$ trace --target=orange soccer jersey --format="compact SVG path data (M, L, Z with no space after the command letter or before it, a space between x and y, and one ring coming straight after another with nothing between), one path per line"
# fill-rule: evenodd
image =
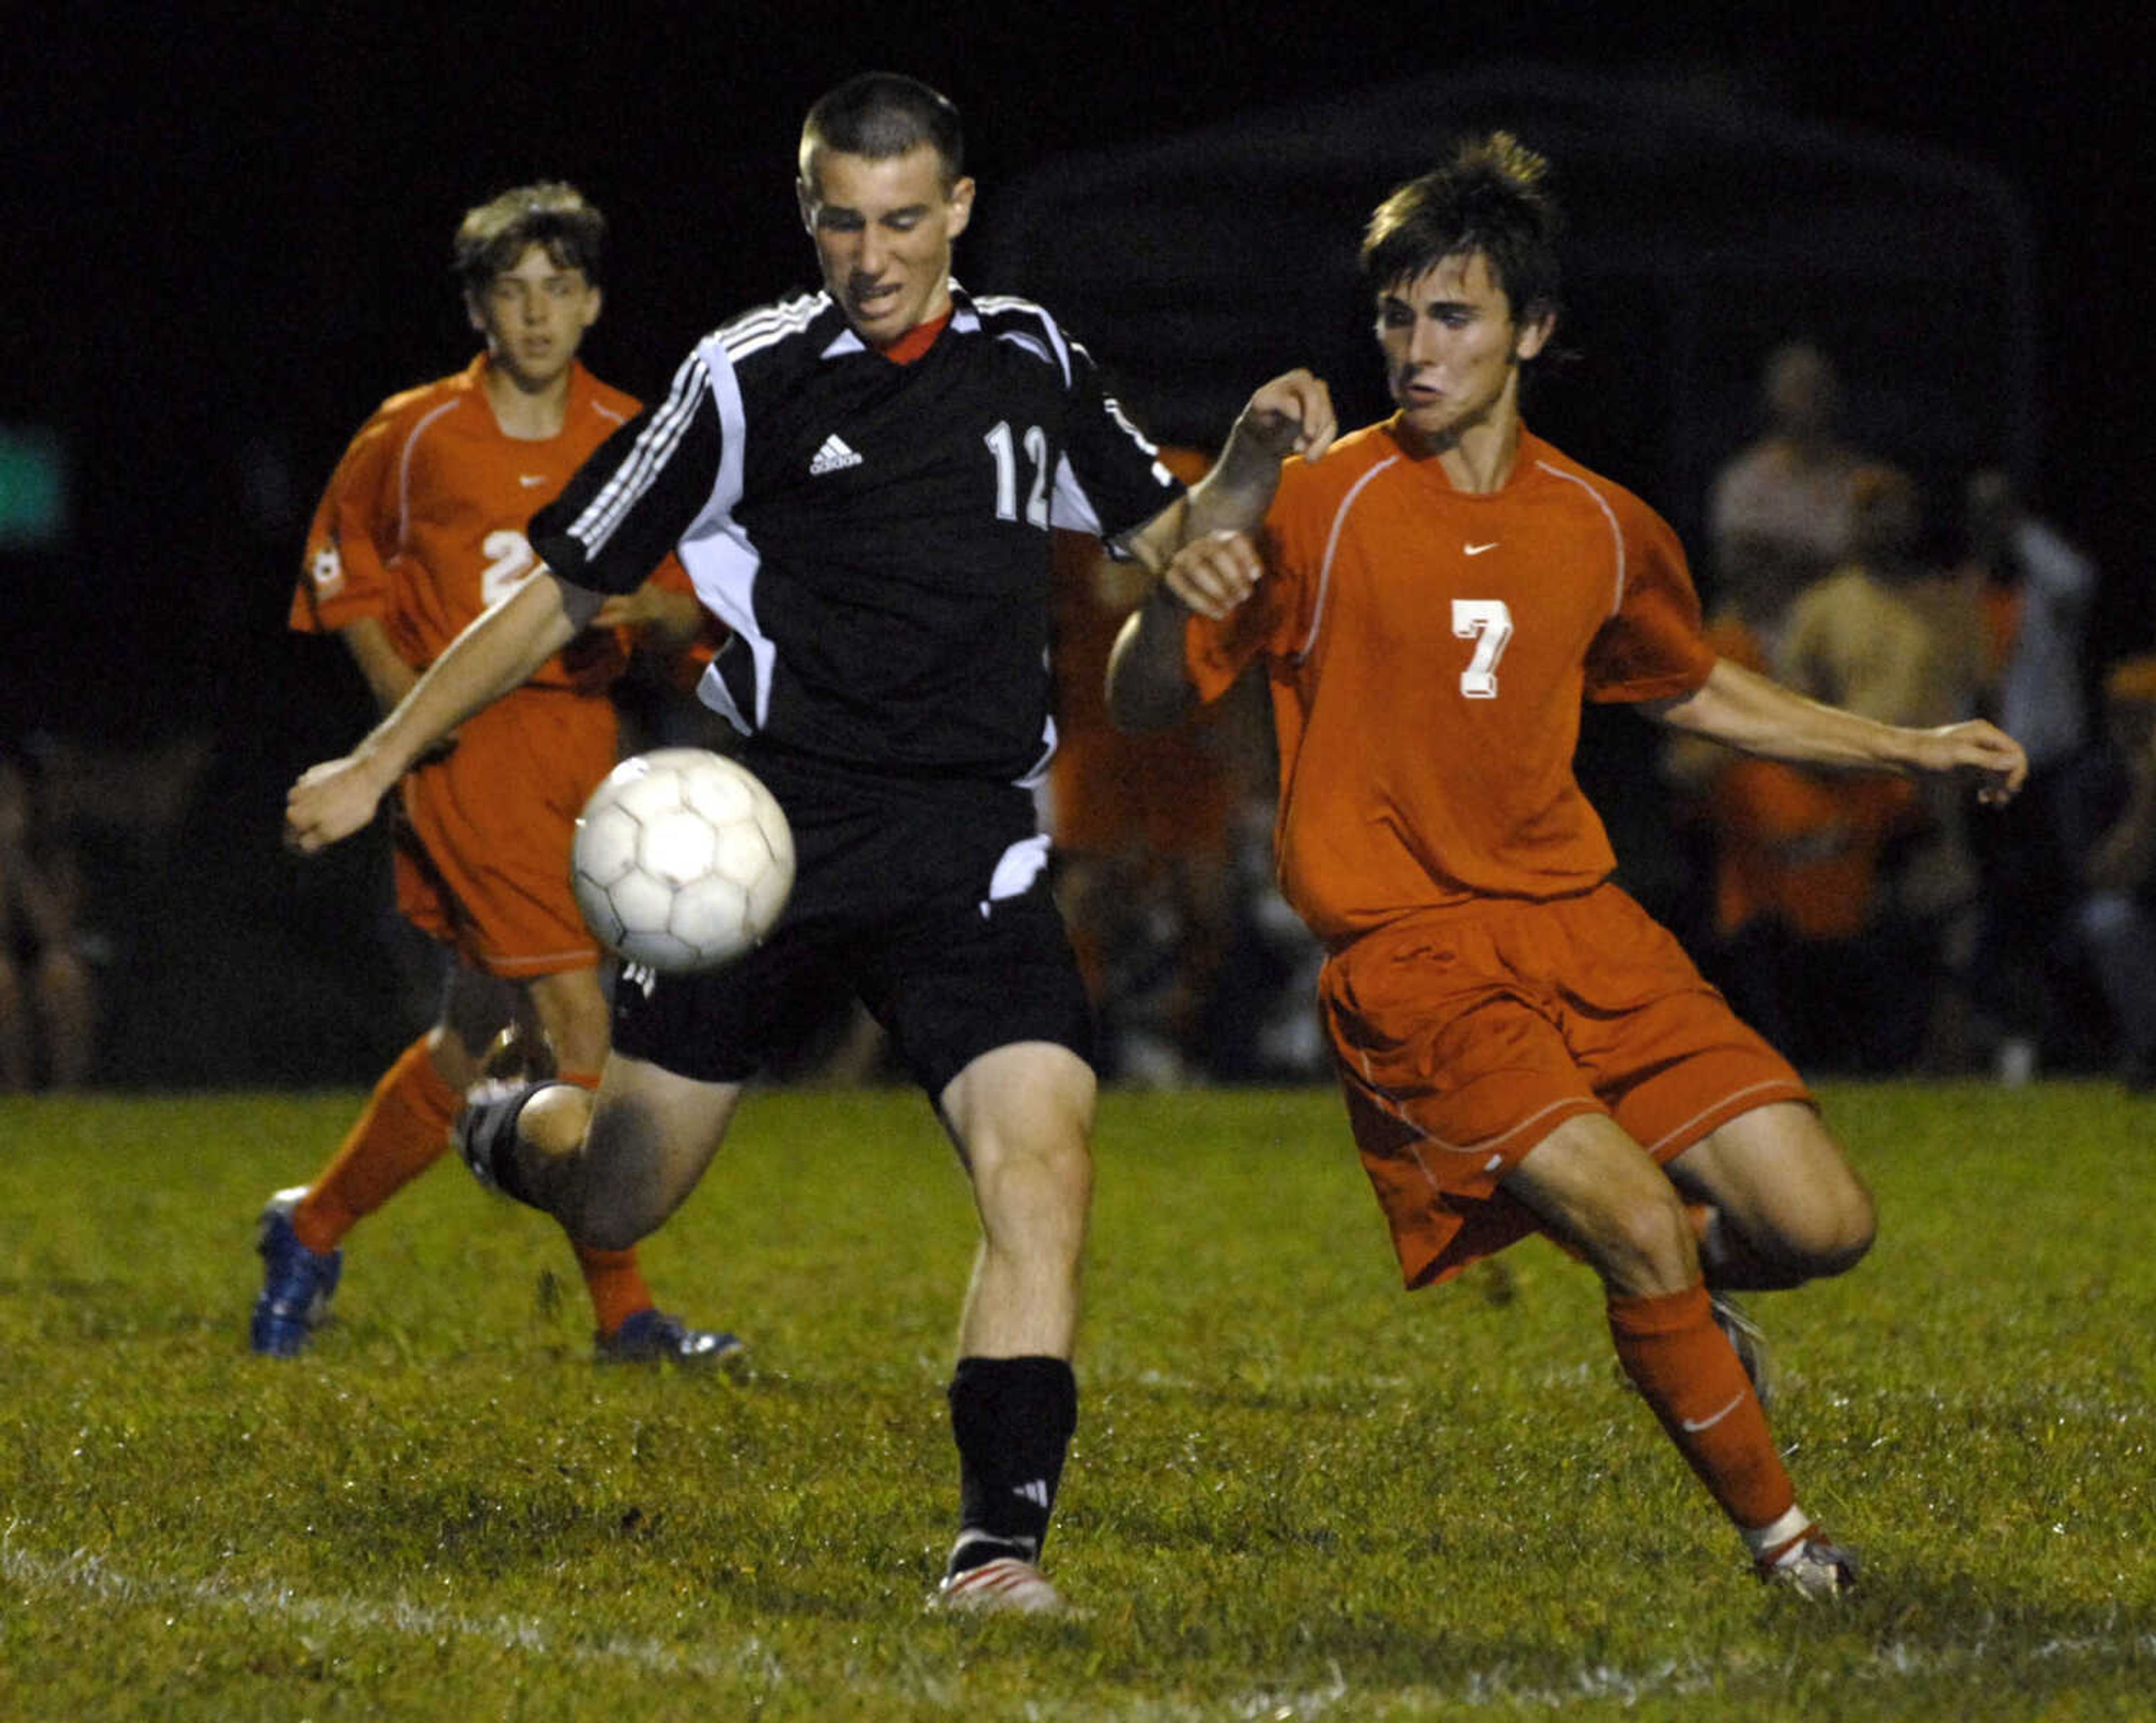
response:
M639 410L635 399L573 367L563 429L548 440L512 439L501 429L484 392L485 357L460 373L389 399L349 445L318 506L307 539L304 573L291 606L291 625L304 631L333 631L373 617L408 663L423 669L476 616L538 566L524 527L599 445ZM406 775L397 862L398 906L408 919L489 970L516 978L592 965L599 954L568 892L567 858L578 809L616 756L617 719L605 692L626 664L625 641L611 631L592 631L542 666L527 684L465 724L449 753ZM656 577L685 592L686 576L670 558Z
M1681 548L1671 529L1645 504L1525 432L1509 482L1486 496L1455 492L1436 461L1412 458L1389 422L1345 437L1317 464L1290 463L1265 527L1265 575L1252 600L1221 625L1194 619L1188 632L1188 666L1202 696L1214 698L1253 657L1267 662L1281 762L1277 839L1283 891L1318 935L1334 945L1404 914L1491 895L1548 899L1589 889L1614 866L1605 832L1573 776L1582 698L1639 701L1686 694L1713 667Z
M390 398L368 419L342 457L316 509L306 541L304 574L290 608L293 628L331 632L366 616L380 620L401 656L417 669L430 664L463 628L537 566L524 531L530 517L560 491L591 452L639 409L635 399L599 382L579 363L573 367L563 430L549 440L512 439L500 429L484 390L486 359L481 355L462 372ZM532 683L602 690L620 667L619 642L600 635L542 666Z
M1488 495L1455 492L1436 460L1410 456L1389 423L1344 438L1318 463L1288 466L1265 530L1265 573L1251 600L1220 624L1194 617L1186 631L1187 668L1209 698L1254 657L1267 665L1282 764L1277 839L1283 891L1331 950L1318 990L1358 1144L1409 1284L1440 1280L1534 1228L1533 1217L1500 1187L1507 1172L1567 1118L1604 1111L1658 1159L1668 1160L1741 1111L1805 1094L1794 1072L1707 987L1673 939L1607 880L1614 856L1572 771L1582 701L1676 697L1700 686L1715 665L1680 547L1668 527L1639 500L1525 433L1508 482Z

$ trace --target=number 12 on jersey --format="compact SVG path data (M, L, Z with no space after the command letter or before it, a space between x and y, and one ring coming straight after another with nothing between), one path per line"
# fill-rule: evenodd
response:
M983 436L995 460L997 490L996 517L1004 521L1017 521L1019 478L1018 457L1019 443L1008 422L999 421ZM1027 426L1022 435L1023 450L1033 469L1024 509L1026 524L1045 532L1050 519L1048 496L1048 436L1040 426Z
M1455 599L1451 603L1452 632L1456 638L1472 640L1476 643L1469 665L1460 674L1461 696L1471 699L1492 699L1497 695L1496 666L1514 630L1508 605L1500 599Z

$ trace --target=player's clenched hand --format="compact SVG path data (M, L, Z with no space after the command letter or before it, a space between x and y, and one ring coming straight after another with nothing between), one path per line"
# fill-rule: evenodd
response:
M1298 368L1270 380L1255 392L1241 414L1241 424L1277 459L1297 453L1313 461L1323 454L1337 432L1337 423L1327 383L1306 369Z
M1224 618L1249 599L1263 572L1262 562L1248 537L1238 532L1216 531L1194 539L1178 551L1163 577L1168 589L1187 609L1214 620Z
M382 791L363 761L354 756L319 764L305 771L288 792L285 820L286 846L305 854L313 853L365 827L372 819Z
M1988 805L2003 805L2021 789L2027 776L2028 764L2022 746L1994 725L1982 720L1971 720L1924 732L1928 746L1921 764L1928 770L1975 781L1979 801Z

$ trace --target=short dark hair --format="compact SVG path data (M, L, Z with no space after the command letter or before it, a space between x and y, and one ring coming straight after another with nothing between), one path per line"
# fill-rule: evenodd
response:
M557 268L581 270L592 284L598 282L605 229L604 216L572 184L551 180L515 188L466 211L459 228L453 247L453 272L466 295L475 298L495 276L514 267L531 245L542 245Z
M1417 277L1447 258L1481 254L1507 298L1516 322L1554 315L1559 308L1561 213L1548 188L1549 162L1504 130L1458 143L1443 165L1395 188L1376 208L1366 229L1359 257L1365 288L1374 296Z
M963 174L963 132L957 109L947 98L921 81L894 72L873 72L858 75L824 95L809 110L803 124L798 162L803 178L808 179L811 152L818 147L879 162L905 155L924 142L934 147L940 160L947 188Z

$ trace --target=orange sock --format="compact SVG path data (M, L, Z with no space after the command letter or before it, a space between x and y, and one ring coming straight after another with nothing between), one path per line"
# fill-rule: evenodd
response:
M611 1335L629 1317L652 1306L654 1301L641 1273L634 1248L604 1251L570 1240L593 1306L599 1335ZM593 1091L598 1086L597 1072L562 1071L559 1079Z
M293 1231L302 1244L320 1253L331 1251L360 1219L377 1209L399 1190L429 1168L447 1150L450 1127L463 1099L436 1072L424 1036L404 1051L377 1083L369 1101L331 1161L292 1211Z
M1750 1382L1728 1341L1713 1322L1710 1298L1702 1283L1676 1294L1609 1299L1607 1315L1620 1363L1711 1494L1740 1530L1772 1525L1789 1514L1794 1504L1794 1490Z

